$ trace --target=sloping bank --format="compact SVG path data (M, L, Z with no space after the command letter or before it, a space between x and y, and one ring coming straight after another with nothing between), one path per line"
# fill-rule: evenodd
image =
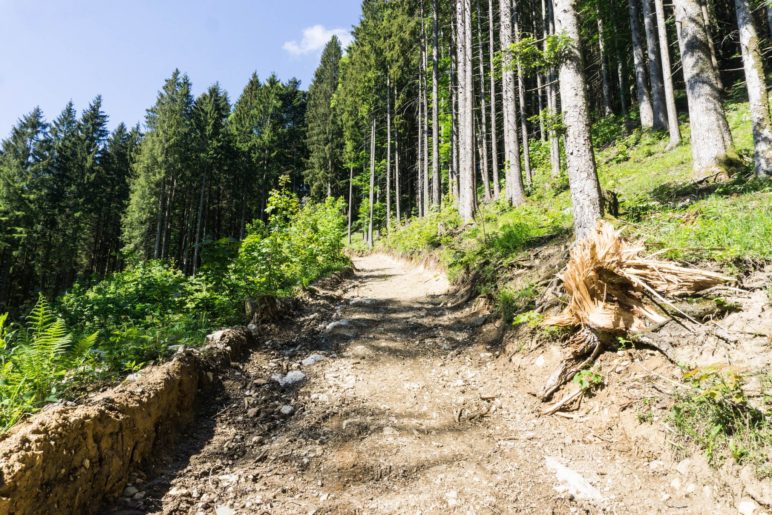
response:
M245 327L214 332L207 338L208 343L199 350L185 350L165 364L149 367L126 379L122 384L78 405L52 405L3 436L0 442L0 513L24 514L53 513L95 513L103 500L117 497L126 485L129 471L147 461L159 450L173 442L181 429L193 420L196 403L205 397L216 379L216 372L254 344L256 339Z

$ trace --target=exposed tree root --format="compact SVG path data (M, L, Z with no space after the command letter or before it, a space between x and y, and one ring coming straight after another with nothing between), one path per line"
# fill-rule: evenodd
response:
M542 401L548 401L556 391L573 378L577 373L586 368L593 363L605 348L604 342L600 335L587 327L583 327L580 331L575 334L569 341L568 345L574 349L569 357L560 364L558 368L551 374L539 396Z

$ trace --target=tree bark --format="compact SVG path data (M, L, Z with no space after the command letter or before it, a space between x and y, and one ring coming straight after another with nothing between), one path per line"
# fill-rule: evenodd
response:
M373 240L374 210L375 173L376 124L375 117L373 117L371 125L370 146L370 165L369 210L368 242L369 249L373 247L374 239Z
M438 20L438 0L433 0L432 33L432 143L432 194L433 204L439 206L441 203L441 186L440 167L439 144L439 93L438 89L439 77L439 52L438 41L439 37Z
M658 42L659 38L657 32L656 20L651 8L651 0L642 0L643 10L644 25L646 37L649 73L654 121L654 128L658 130L663 130L668 127L667 107L666 106L664 88L658 46Z
M529 187L532 185L532 173L530 159L530 150L526 108L525 91L525 85L520 58L517 61L517 76L518 90L519 108L521 131L523 160L526 182ZM520 42L520 33L519 18L516 12L516 6L514 9L514 33L516 42Z
M669 49L667 37L666 19L664 12L663 0L654 0L655 4L656 18L659 31L659 43L660 53L664 83L664 89L667 111L668 127L670 139L667 149L672 149L679 145L681 141L681 137L675 100Z
M597 23L598 33L599 56L601 72L602 86L603 109L606 116L612 114L610 87L609 76L606 60L606 56L604 36L604 26L602 16L598 13Z
M708 36L708 43L710 51L711 62L716 76L717 84L722 92L724 88L721 76L715 45L713 41L710 28L711 24L711 19L707 4L707 0L700 0L700 5L703 21L705 26L705 30Z
M566 130L566 151L569 182L573 206L574 225L577 241L584 239L595 230L596 222L602 215L601 194L596 169L590 129L589 108L586 91L586 83L583 70L579 25L575 4L576 0L554 0L557 31L564 34L572 40L573 44L562 61L559 70L563 117Z
M560 140L556 131L551 122L548 130L550 149L550 155L551 177L555 178L559 176L561 172L560 145ZM558 96L557 79L554 68L550 68L548 72L547 98L548 112L551 117L558 112ZM542 9L544 17L544 38L543 49L545 53L548 47L547 42L548 36L555 33L552 0L542 0Z
M392 153L391 136L392 138L391 126L392 122L390 86L390 79L387 71L387 86L386 90L387 104L387 115L386 119L387 125L387 142L386 149L387 153L386 176L386 224L387 232L391 229L391 165Z
M640 40L640 28L635 0L628 0L628 8L630 20L632 42L636 83L636 89L639 108L641 128L646 129L651 129L654 125L654 117L651 100L647 86L647 82L646 73L642 48Z
M348 237L348 244L351 245L352 239L352 216L353 194L353 166L350 166L349 188L348 205L348 229L347 233Z
M502 103L504 123L504 156L506 197L507 201L513 205L519 205L526 201L522 180L517 124L517 108L515 74L513 69L512 56L509 50L512 40L512 0L499 0L500 12L500 40L502 55Z
M698 0L674 0L676 21L680 26L682 42L682 64L688 99L694 176L699 179L725 170L727 159L734 156L733 143L722 105L720 88L716 74L711 62L710 48L708 42L709 36L706 29Z
M759 38L754 24L751 11L747 0L735 0L735 5L737 16L747 89L749 98L754 144L754 160L756 174L760 177L769 177L772 173L772 125L770 121L769 102Z
M474 99L473 85L471 11L470 0L456 0L457 12L458 86L459 110L459 212L462 219L465 223L472 222L475 211L474 162Z
M491 166L493 178L493 195L494 199L498 199L500 194L498 151L497 109L496 92L495 67L494 62L495 49L494 26L494 7L493 0L488 0L489 16L489 66L490 114L491 136Z
M395 168L394 172L395 184L394 191L395 189L395 199L396 217L397 225L401 225L401 198L400 175L400 162L399 139L399 129L397 128L394 133L394 138ZM395 92L395 99L396 97L396 90Z
M489 173L488 147L487 146L487 107L485 85L485 60L482 37L480 0L477 1L477 26L479 79L480 85L480 132L479 136L480 142L480 168L483 185L483 195L486 202L490 201L491 197Z

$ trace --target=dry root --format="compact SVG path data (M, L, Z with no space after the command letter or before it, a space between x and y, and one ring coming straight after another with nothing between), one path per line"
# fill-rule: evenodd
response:
M569 354L548 380L539 396L544 401L549 400L554 393L583 369L591 365L604 349L604 343L612 336L630 332L645 333L652 331L648 324L662 325L670 319L665 307L679 311L667 298L699 292L731 280L730 278L714 272L683 267L674 263L641 256L643 246L626 242L610 224L600 220L594 235L578 243L572 252L567 268L559 277L570 300L562 313L544 320L547 325L572 326L581 328L568 342ZM556 409L549 409L546 413L553 413L567 403L559 401ZM671 359L672 349L665 353ZM648 342L652 347L659 348L656 344Z

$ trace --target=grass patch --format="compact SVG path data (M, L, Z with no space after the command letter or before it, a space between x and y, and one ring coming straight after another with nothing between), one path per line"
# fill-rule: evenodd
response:
M724 461L731 458L740 465L750 464L754 466L759 477L763 478L772 476L772 467L768 458L772 452L772 425L765 401L763 409L752 406L743 392L743 377L727 368L711 367L696 369L685 375L691 386L690 391L678 395L671 414L671 420L682 439L699 447L704 450L711 465L718 466Z

